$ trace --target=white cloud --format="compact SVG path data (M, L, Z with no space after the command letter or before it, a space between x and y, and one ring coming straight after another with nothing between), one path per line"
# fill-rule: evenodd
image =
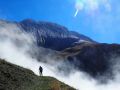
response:
M106 9L107 11L111 11L111 6L109 0L76 0L75 6L76 10L76 12L83 11L83 10L87 13L95 13L93 12L98 11L102 8L101 7ZM76 13L75 15L76 17L78 13Z

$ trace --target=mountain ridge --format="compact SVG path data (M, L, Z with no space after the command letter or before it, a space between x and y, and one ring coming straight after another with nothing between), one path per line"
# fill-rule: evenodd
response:
M36 43L38 46L42 46L43 47L52 49L60 51L65 49L66 48L70 47L75 44L77 43L86 42L86 41L89 42L95 43L95 41L94 41L88 37L85 36L74 31L70 31L65 27L55 23L41 21L37 21L29 19L26 19L19 22L13 21L11 21L1 20L1 22L5 23L3 24L7 23L5 24L9 23L17 25L22 31L29 33L33 35L36 41ZM58 45L62 44L61 45L61 46Z

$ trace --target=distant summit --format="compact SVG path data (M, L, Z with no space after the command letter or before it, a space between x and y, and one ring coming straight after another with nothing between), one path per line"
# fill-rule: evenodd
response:
M20 30L23 31L24 31L33 35L35 39L38 46L41 46L46 48L53 49L59 51L64 50L64 49L72 46L79 43L87 42L96 43L93 40L88 37L85 36L74 31L70 31L65 27L55 23L41 21L37 21L30 19L25 19L25 20L18 22L12 21L0 20L0 23L4 23L5 24L9 23L17 25L19 28L20 26Z
M22 27L22 29L25 31L29 33L32 33L36 39L38 45L41 46L45 47L46 48L50 48L56 50L62 50L66 48L70 47L76 43L76 42L79 43L81 42L79 41L86 42L93 42L91 43L95 42L91 39L85 36L74 31L69 31L66 27L53 23L48 22L36 21L29 19L25 19L27 20L24 20L20 22L17 23Z

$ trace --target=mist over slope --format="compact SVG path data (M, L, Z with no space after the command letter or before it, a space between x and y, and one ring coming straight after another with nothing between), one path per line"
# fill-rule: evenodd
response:
M119 57L120 59L120 45L116 44L104 44L100 43L102 44L84 44L73 46L75 47L68 48L63 51L62 51L61 55L67 58L69 62L74 63L74 67L79 70L83 70L82 71L87 73L91 76L97 79L99 79L103 81L101 82L106 82L106 79L114 79L114 75L115 75L113 67L118 63L120 62ZM118 68L120 68L119 66Z
M35 75L32 71L21 67L7 62L4 60L0 59L0 90L75 90L75 89L61 82L54 78L50 77L39 76Z
M120 45L116 44L107 44L97 43L94 41L83 35L79 34L75 32L68 31L65 27L55 24L46 22L38 22L31 20L25 20L21 22L13 22L2 20L0 22L0 58L6 59L6 60L10 62L24 67L33 70L37 75L38 73L38 67L43 64L44 70L44 75L46 75L53 76L62 81L81 90L102 90L114 90L112 87L120 88L119 85L120 83L119 78L120 72L119 74L120 66L119 68L120 61L119 56L120 58ZM90 86L88 87L90 88L86 88L86 85ZM99 83L101 85L96 85ZM119 90L120 89L115 89L115 90Z

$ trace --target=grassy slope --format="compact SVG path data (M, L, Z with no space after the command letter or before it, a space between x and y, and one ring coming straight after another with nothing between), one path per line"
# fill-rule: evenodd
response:
M55 78L42 76L42 77L36 75L30 70L20 67L16 65L12 64L0 59L0 90L76 90L71 87L61 82L56 79Z

